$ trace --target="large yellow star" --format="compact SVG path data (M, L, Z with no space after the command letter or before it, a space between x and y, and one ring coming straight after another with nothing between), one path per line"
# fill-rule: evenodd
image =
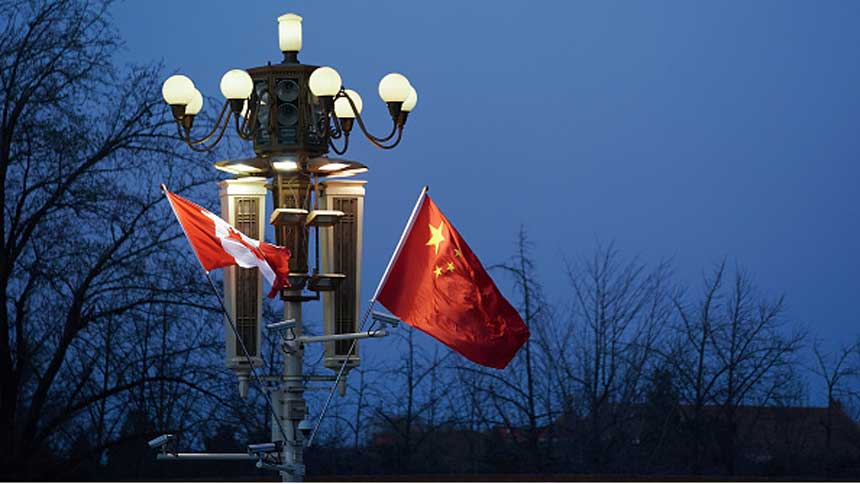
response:
M431 224L428 224L431 233L431 237L426 244L428 246L434 246L435 254L438 255L439 246L445 239L443 235L443 229L444 223L440 221L439 227L435 227Z

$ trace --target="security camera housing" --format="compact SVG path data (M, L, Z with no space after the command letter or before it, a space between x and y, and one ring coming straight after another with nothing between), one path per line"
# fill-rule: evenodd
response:
M266 454L280 452L282 448L282 442L279 441L275 442L255 444L248 444L248 452L251 454Z
M164 446L174 439L174 434L164 434L149 441L148 444L150 448L155 448Z
M267 330L273 331L282 330L292 329L296 327L295 319L290 319L288 320L282 321L274 323L270 323L266 325Z
M309 420L305 418L299 422L298 426L298 430L301 432L304 439L307 439L313 429L313 425Z
M394 316L379 312L375 311L372 314L372 318L375 320L391 326L396 328L401 321L401 320Z

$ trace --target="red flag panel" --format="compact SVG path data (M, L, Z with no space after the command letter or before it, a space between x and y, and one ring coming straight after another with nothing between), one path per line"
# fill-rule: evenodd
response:
M429 334L467 358L479 364L500 369L506 366L529 337L529 331L519 314L500 292L475 255L450 222L427 195L425 196L394 262L377 296L377 300L403 321Z
M237 264L235 258L224 250L220 239L216 234L214 219L205 215L207 210L184 198L165 190L165 194L168 198L176 216L182 226L185 233L202 266L208 271Z

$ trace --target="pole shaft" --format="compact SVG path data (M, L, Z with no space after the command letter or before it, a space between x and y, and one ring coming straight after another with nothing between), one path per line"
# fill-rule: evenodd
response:
M303 480L304 474L303 454L304 444L302 435L297 430L299 422L305 418L306 404L304 398L303 365L303 346L294 340L290 344L284 345L284 362L283 385L280 416L282 420L282 426L287 430L287 438L284 443L282 462L293 467L294 471L280 471L283 482L299 482ZM302 312L302 303L297 301L286 301L284 307L284 320L295 319L294 333L297 338L301 336L303 331Z
M297 338L297 341L303 344L325 342L347 340L362 339L383 337L388 335L387 331L381 329L377 330L355 333L347 333L330 335L316 336L309 336Z
M260 458L251 454L231 453L161 453L157 455L157 460L171 461L186 460L207 460L230 461L256 461Z

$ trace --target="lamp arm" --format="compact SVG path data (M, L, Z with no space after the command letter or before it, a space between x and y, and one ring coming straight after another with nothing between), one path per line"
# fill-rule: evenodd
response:
M381 149L387 150L392 149L397 146L400 142L402 138L403 129L403 125L401 124L397 126L397 136L391 144L387 145L383 144L384 143L379 142L375 139L368 137L369 141L377 147Z
M210 139L218 132L220 127L223 136L223 128L221 126L228 104L226 100L219 114L216 122L212 130L208 134L201 138L196 140L192 140L190 134L190 128L185 128L185 134L181 137L188 145L197 145L206 143ZM178 126L181 126L180 120L177 121ZM229 114L227 120L229 123ZM221 136L219 136L219 141Z
M364 135L371 143L380 148L384 149L388 149L392 148L398 144L402 136L403 126L395 120L393 120L393 128L391 134L383 138L377 137L371 134L368 130L360 114L356 112L356 116L355 119ZM397 137L393 144L389 146L384 145L384 143L390 140L396 132L397 133ZM351 99L347 98L350 104L354 106Z
M334 152L338 155L342 155L346 153L349 145L349 133L345 131L343 136L344 140L342 149L338 149L332 140L332 138L329 138L329 145Z
M330 139L339 139L344 136L345 130L344 130L340 119L335 115L331 115L332 123L335 129L333 133L330 133Z
M326 112L324 111L321 118L317 121L317 128L319 132L321 132L324 139L338 139L342 137L343 131L337 117L331 112Z
M252 112L249 118L244 118L240 126L239 120L240 114L236 113L235 124L235 128L241 139L248 141L253 140L259 127L256 122L256 112Z
M219 116L218 122L211 133L204 138L199 140L190 140L190 128L184 128L177 122L177 126L180 137L193 151L203 153L212 151L222 138L230 121L229 114L227 117ZM212 138L217 131L218 133L217 138L209 144L204 144Z
M256 102L252 105L249 97L248 102L249 115L243 119L240 127L238 120L239 116L236 117L236 130L240 137L245 140L252 140L254 137L258 128L257 121L257 115L259 111L259 107L261 104L261 98L256 96Z
M387 141L393 138L394 136L397 132L397 123L392 123L392 129L391 131L386 137L382 138L376 138L378 141L383 142Z
M248 141L253 139L254 133L257 130L252 128L251 132L245 132L245 126L247 123L247 118L243 121L241 126L239 120L240 115L238 113L235 118L235 128L237 133L241 139Z
M366 137L377 146L381 147L379 143L383 143L390 140L398 132L398 123L394 120L391 132L386 137L376 137L369 132L361 117L353 100L345 94L345 90L343 87L340 92L334 97L345 97L349 103L357 121L358 121L359 126Z

